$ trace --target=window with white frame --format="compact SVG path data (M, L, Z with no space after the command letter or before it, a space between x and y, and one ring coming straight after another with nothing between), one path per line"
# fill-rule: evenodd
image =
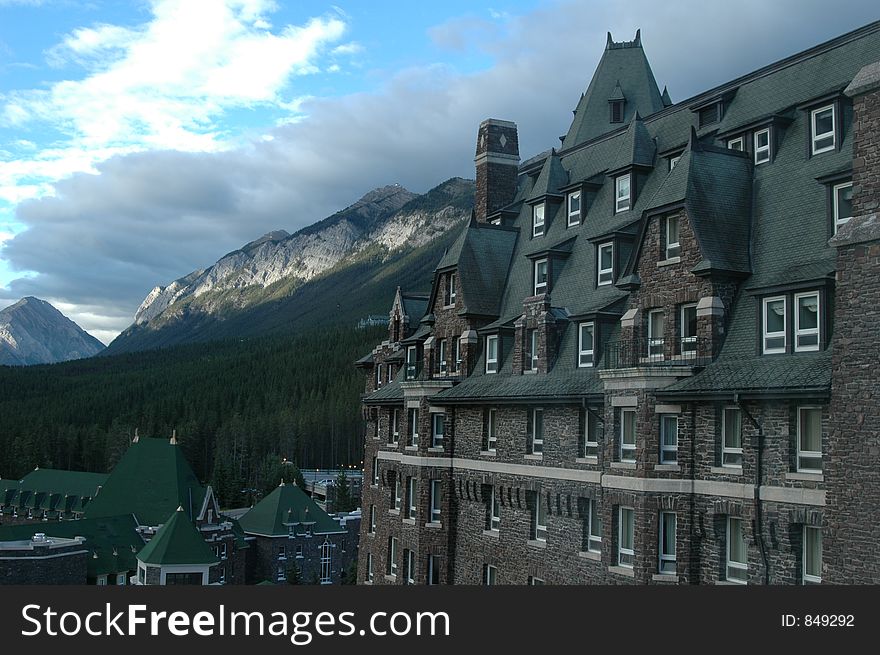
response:
M119 586L125 586L127 583L127 578L125 573L118 573L116 577L116 584ZM225 583L225 566L221 570L221 577L220 581Z
M762 326L763 350L764 354L773 354L784 353L786 349L786 300L784 296L763 298L763 317Z
M399 439L400 429L400 410L394 407L391 411L391 417L389 437L389 443L397 443Z
M669 171L672 171L676 165L677 165L683 155L679 154L671 157L670 156L668 160L669 164L668 169L669 167Z
M486 340L486 373L495 373L498 371L499 361L499 339L498 335L487 335Z
M667 216L665 219L665 255L666 259L671 259L680 256L679 229L679 219L675 216Z
M415 581L415 552L409 549L405 549L404 552L405 576L405 585L414 585Z
M598 268L597 275L597 286L612 284L614 273L613 250L613 242L598 245L597 256L597 264Z
M621 409L620 414L620 460L626 462L635 462L636 440L636 422L637 414L635 409Z
M694 353L697 349L697 303L689 303L681 306L680 311L680 324L681 332L680 341L682 354Z
M456 283L456 275L453 271L452 273L450 273L448 278L447 297L447 307L455 304L457 294Z
M530 409L528 415L527 432L528 442L530 445L530 452L533 454L541 454L543 450L543 410L539 408Z
M660 442L661 446L660 455L660 464L673 464L677 462L678 434L678 416L673 414L662 414L660 417Z
M397 572L397 539L394 537L390 537L389 542L387 572L389 576L396 576Z
M675 512L665 512L660 512L659 521L659 573L664 574L675 575L676 571L676 532L677 520Z
M547 542L547 521L546 517L547 509L544 500L540 491L534 493L534 500L535 504L534 508L532 521L533 525L532 538L536 541Z
M742 468L743 453L742 444L742 416L739 408L733 407L727 407L722 410L722 454L721 463L723 467Z
M442 485L441 479L431 480L430 493L430 522L432 523L439 524L441 520Z
M427 564L427 585L440 585L440 567L439 558L432 554L428 555Z
M533 237L543 236L545 229L545 205L542 203L534 205L532 209L533 225Z
M408 409L409 419L410 444L409 445L418 447L419 443L419 410L416 408L412 408Z
M794 298L795 311L794 316L795 320L794 333L794 345L795 351L815 351L820 349L820 297L818 292L795 293Z
M325 540L321 546L320 555L320 584L330 584L332 581L332 545L326 537Z
M500 495L495 486L491 486L488 511L488 529L497 533L500 529Z
M578 225L581 219L581 191L575 191L568 194L567 198L568 218L568 226L570 227Z
M728 516L727 520L726 541L726 580L743 584L747 582L748 570L747 549L744 531L743 520L739 518Z
M587 540L587 551L601 553L602 533L602 522L598 507L598 500L594 499L588 500L587 517L587 524L586 528Z
M447 373L447 339L440 339L437 343L438 372L441 376Z
M376 388L380 387L382 384L382 374L383 368L382 364L377 364L375 369L376 377Z
M822 473L822 447L821 443L822 431L822 412L821 407L800 406L797 410L797 471L809 473Z
M407 483L407 502L408 510L407 515L409 519L415 519L417 512L417 504L418 500L417 493L417 479L413 477L409 477Z
M366 580L369 584L373 582L373 560L372 553L367 553L367 563Z
M297 544L295 548L295 557L298 558L303 558L303 544Z
M664 357L664 347L665 313L661 308L656 310L651 310L648 315L648 336L647 355L653 360L662 360Z
M386 364L386 382L389 383L392 381L393 377L393 368L392 364Z
M457 373L461 371L461 365L462 361L461 352L461 345L460 338L457 337L453 339L453 365L452 372Z
M618 565L625 567L632 568L634 561L634 524L635 512L633 508L620 506L618 514Z
M541 586L545 584L544 579L533 576L529 576L528 581L529 586Z
M757 165L771 161L771 150L770 129L766 128L755 132L753 136L754 144L754 162Z
M496 409L488 409L486 412L485 431L486 435L486 439L485 443L487 452L496 452L497 441L496 422Z
M741 151L745 149L743 135L735 138L728 140L727 144L727 148L732 150Z
M491 586L496 584L497 568L494 565L484 564L483 583L486 586Z
M822 530L818 527L807 526L805 525L803 529L803 583L821 583L822 545Z
M814 155L833 150L836 145L835 122L835 106L831 104L811 111L811 153Z
M400 481L400 476L399 472L395 472L394 479L394 485L393 504L391 509L400 511L402 504L402 487Z
M839 228L850 220L852 216L852 200L853 194L851 180L843 183L837 184L832 187L833 230L835 235Z
M376 520L376 510L375 505L370 504L370 510L369 514L370 518L369 530L369 534L375 534L377 525Z
M405 377L409 380L414 379L418 373L417 350L416 346L408 346L406 353L406 370Z
M578 367L591 367L594 363L594 322L579 323L578 340Z
M631 203L631 178L630 173L616 177L615 182L615 213L621 212L630 209Z
M372 485L377 486L379 482L379 461L377 457L373 457L372 464Z
M538 339L539 335L538 330L532 329L527 331L528 351L526 354L526 369L529 370L536 371L538 367Z
M548 291L548 260L546 259L536 260L534 266L534 295L539 295Z
M444 413L432 413L432 447L437 448L441 448L443 444L445 428L445 419L446 417Z
M598 457L598 420L595 414L586 408L580 410L580 416L579 425L583 446L580 454L584 457Z

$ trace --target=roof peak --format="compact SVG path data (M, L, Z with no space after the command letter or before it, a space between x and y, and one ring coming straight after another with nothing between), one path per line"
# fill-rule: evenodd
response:
M606 50L625 48L641 48L640 28L637 28L635 36L632 41L625 41L617 42L613 41L612 35L610 31L607 31Z

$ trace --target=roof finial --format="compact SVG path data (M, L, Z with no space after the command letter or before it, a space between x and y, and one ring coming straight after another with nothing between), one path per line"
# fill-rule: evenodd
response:
M634 40L634 45L639 46L641 45L640 34L640 28L637 28L636 34Z
M176 433L176 429L173 429L171 438L169 443L172 445L177 445L178 441L177 440Z
M139 441L139 434L137 426L135 429L134 436L132 442L133 443L138 443Z
M184 511L182 506L179 505L176 511L178 512L182 512Z
M613 41L612 36L610 31L608 31L607 34L606 49L610 48L613 43Z
M283 487L285 484L284 478L282 477L280 482L279 487Z

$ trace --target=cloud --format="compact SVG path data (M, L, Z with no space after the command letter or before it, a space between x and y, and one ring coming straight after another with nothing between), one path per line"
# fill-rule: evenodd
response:
M823 2L742 0L734 6L696 2L661 6L644 0L628 4L556 3L525 15L507 18L502 30L479 46L495 60L492 68L463 76L447 65L437 64L400 70L375 91L336 98L302 97L296 103L297 121L265 130L251 142L227 150L120 152L92 164L92 173L75 173L54 185L54 195L21 203L16 217L30 228L4 243L0 254L18 269L37 271L37 276L15 280L0 296L13 299L29 293L66 303L88 329L101 330L105 336L128 325L137 306L153 285L165 284L274 229L296 230L340 209L373 187L396 182L421 192L453 175L472 176L474 139L479 121L490 116L518 122L522 159L557 144L604 48L607 28L617 40L631 39L637 27L661 88L666 83L677 101L875 19L874 3L843 0L831 15ZM214 99L231 93L239 99L273 92L275 75L242 89L218 79ZM441 41L466 43L473 27L446 23ZM187 133L203 136L197 122L177 126ZM319 64L314 57L301 60L300 71ZM210 86L211 76L196 75L198 85ZM738 26L732 30L715 29L723 24Z

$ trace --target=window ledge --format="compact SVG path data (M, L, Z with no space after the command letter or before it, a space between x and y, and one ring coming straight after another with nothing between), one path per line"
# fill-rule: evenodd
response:
M501 531L497 530L486 529L482 531L483 536L491 537L497 539L500 537L500 532Z
M415 525L415 519L408 518L405 518L401 521L405 524L410 525Z
M397 577L396 574L384 574L384 579L388 581L396 582Z
M366 580L362 583L365 585L373 585L373 581L369 580Z
M537 373L537 369L526 369L521 373L524 375L532 375Z
M609 566L607 570L611 573L627 577L634 578L635 576L634 571L632 568L616 565L618 566Z
M820 473L792 472L785 472L785 480L799 481L803 481L824 482L824 475Z
M493 450L482 450L478 453L482 456L496 457L497 455L497 451Z
M406 451L418 451L418 446L410 445L408 445L404 447Z
M742 467L727 467L723 466L719 467L714 466L710 468L710 473L714 474L725 475L742 476L743 474Z
M396 516L400 515L400 509L391 509L391 507L388 511L388 514Z
M636 462L623 462L617 461L610 463L610 468L614 469L635 470L636 468Z
M543 460L543 456L542 452L537 454L528 454L524 455L524 459L529 460L539 461Z
M667 574L657 573L652 576L652 581L658 582L673 583L679 583L679 576L675 574Z
M717 585L728 586L746 586L746 582L737 582L724 579L726 580L718 580L714 583Z
M387 445L387 447L397 449L399 446L399 442L397 441L393 441L395 442L389 442L385 445Z
M445 449L441 446L437 446L439 447L431 447L426 450L430 453L443 453Z
M663 267L680 263L681 261L680 255L675 257L673 257L657 262L656 265L658 267Z
M601 561L601 553L593 551L579 551L578 554L579 557L584 559L596 561Z
M527 541L527 545L531 547L540 548L542 549L547 547L547 541L531 539Z
M371 484L370 487L372 489L378 489L378 484Z
M653 468L654 471L663 472L680 472L681 468L679 464L655 464Z
M591 464L595 465L598 464L598 456L590 456L588 457L579 457L575 459L576 463L583 464Z
M442 529L442 523L440 522L428 522L426 523L425 523L424 527L434 529Z
M444 305L443 304L442 309L451 309L455 308L455 304L453 303L453 304Z

